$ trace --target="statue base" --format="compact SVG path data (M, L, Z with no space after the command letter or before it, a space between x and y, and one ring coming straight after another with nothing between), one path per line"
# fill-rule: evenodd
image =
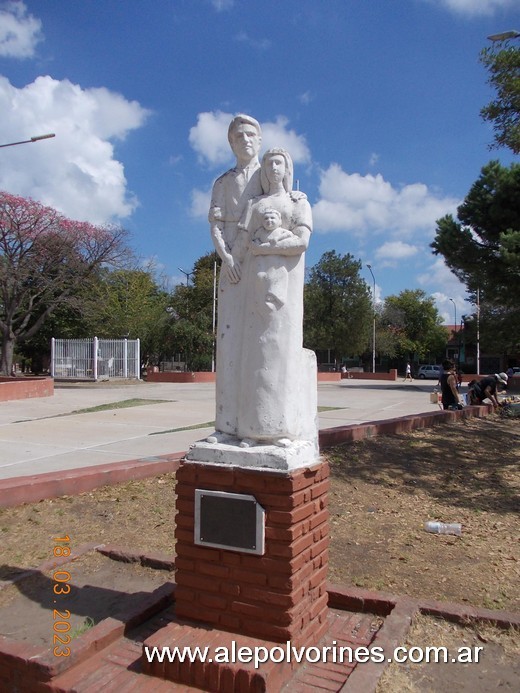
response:
M191 446L186 456L187 460L210 464L279 471L285 472L315 465L319 459L319 455L317 442L307 441L292 441L286 446L280 446L272 444L254 444L247 447L242 447L243 441L233 436L221 436L221 442L211 443L206 440L198 442Z
M326 588L329 540L327 498L329 483L328 464L314 461L314 465L290 471L250 469L185 460L177 471L176 561L176 617L251 637L302 646L315 645L326 630L328 596ZM265 512L265 546L262 555L253 555L237 549L214 548L196 543L196 493L199 489L251 495ZM216 513L215 522L220 522Z

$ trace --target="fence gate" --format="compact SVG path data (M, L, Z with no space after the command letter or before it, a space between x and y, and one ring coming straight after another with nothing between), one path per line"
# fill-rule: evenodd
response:
M51 376L58 379L104 380L109 379L140 379L140 340L114 339L99 339L96 337L83 339L51 339Z

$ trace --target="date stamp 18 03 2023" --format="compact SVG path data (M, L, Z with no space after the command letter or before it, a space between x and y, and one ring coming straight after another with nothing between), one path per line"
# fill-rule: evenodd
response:
M71 586L69 583L71 576L70 572L58 569L53 572L53 588L54 598L53 600L57 607L53 609L53 654L57 657L66 657L70 655L70 649L67 645L71 642L71 638L68 633L71 627L70 620L71 612L63 607L64 599L71 591ZM68 535L63 537L55 537L54 542L53 553L55 557L69 557L71 552L70 545L70 538Z

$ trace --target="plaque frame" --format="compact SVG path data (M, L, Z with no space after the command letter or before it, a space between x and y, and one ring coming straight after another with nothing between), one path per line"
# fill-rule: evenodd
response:
M194 538L194 543L198 545L258 555L263 555L265 551L265 509L261 506L253 495L203 489L195 489Z

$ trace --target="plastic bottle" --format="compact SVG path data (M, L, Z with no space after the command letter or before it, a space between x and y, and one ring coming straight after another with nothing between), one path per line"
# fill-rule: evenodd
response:
M427 521L424 526L425 530L431 533L440 534L450 534L460 536L462 527L460 523L444 523L437 521Z

